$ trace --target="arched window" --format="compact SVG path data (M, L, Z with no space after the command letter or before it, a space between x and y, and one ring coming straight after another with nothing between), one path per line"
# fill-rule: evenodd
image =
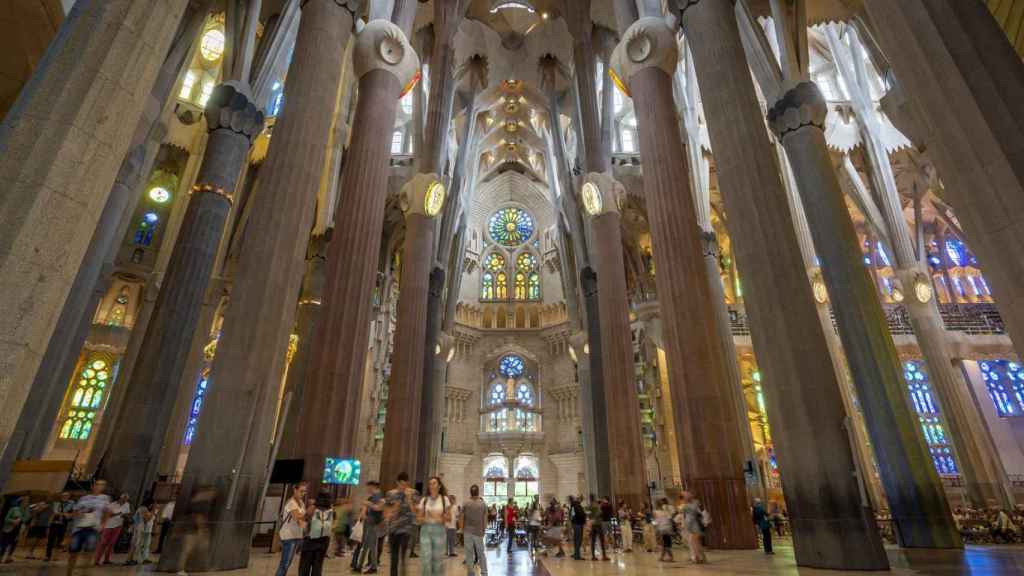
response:
M514 470L515 485L514 490L514 497L517 503L521 506L528 506L539 493L539 462L536 456L529 455L521 455L516 458Z
M226 38L222 24L212 21L208 24L200 41L199 49L183 79L178 94L178 98L201 107L205 106L217 82L224 54Z
M1003 417L1024 415L1024 366L1015 362L1004 360L991 360L979 362L985 384L998 416Z
M918 414L922 429L937 471L942 475L958 475L958 470L953 456L952 449L942 423L939 407L932 395L929 379L922 362L918 361L905 361L904 366L904 375L913 407Z
M391 154L403 154L403 143L404 135L402 130L395 130L392 135L391 150Z
M532 387L527 383L522 381L517 385L516 392L516 400L520 403L529 406L533 406L534 402L534 396Z
M195 436L202 407L209 384L209 368L203 370L199 377L194 395L189 410L189 414L186 428L184 436L184 444L187 446L191 444Z
M539 299L539 276L537 273L537 259L531 252L521 252L516 260L515 290L514 295L516 300L535 300Z
M505 270L505 258L499 252L493 252L484 259L483 273L481 280L481 300L493 300L504 299L507 295L507 278Z
M506 388L504 384L500 382L495 382L491 387L488 396L488 404L493 406L503 404L506 399Z
M114 367L111 357L102 353L90 353L80 364L66 410L59 432L59 438L66 440L88 440L95 423L97 415L102 408L109 388L114 379Z
M155 232L159 223L159 216L154 212L146 212L139 221L134 234L134 244L142 246L151 246Z
M483 464L484 490L484 499L487 504L501 504L506 502L508 491L509 468L507 459L501 455L491 455L484 458Z
M526 211L516 207L507 207L499 210L491 216L488 222L488 230L493 241L506 247L515 247L525 243L531 238L534 232L534 223L532 218Z

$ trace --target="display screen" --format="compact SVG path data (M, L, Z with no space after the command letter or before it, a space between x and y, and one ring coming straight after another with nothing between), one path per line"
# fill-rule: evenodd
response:
M329 457L325 459L323 478L322 482L326 484L358 485L360 480L361 464L359 460L352 459L332 458Z

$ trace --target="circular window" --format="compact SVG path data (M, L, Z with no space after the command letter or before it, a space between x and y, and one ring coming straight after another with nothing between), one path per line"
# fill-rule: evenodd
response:
M503 357L499 363L499 371L505 378L517 378L523 374L525 366L523 359L516 355L508 355Z
M496 242L505 246L512 247L518 246L524 243L532 237L534 230L534 223L531 216L524 210L514 207L508 207L498 211L489 219L488 230L492 239Z
M207 31L203 36L201 40L200 49L201 56L208 62L215 62L219 61L223 54L225 46L225 35L221 30L214 28Z
M171 196L170 192L166 189L161 187L156 187L150 190L149 195L150 199L157 203L161 204L165 203L169 200Z

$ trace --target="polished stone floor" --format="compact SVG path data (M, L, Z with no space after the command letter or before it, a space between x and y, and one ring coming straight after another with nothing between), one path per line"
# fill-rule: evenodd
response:
M504 551L490 550L488 554L489 576L562 576L575 575L598 576L638 575L721 576L809 576L820 575L841 576L864 573L799 569L795 566L792 547L777 546L777 554L770 557L754 551L731 552L709 551L709 565L692 565L683 559L685 551L676 555L681 560L671 563L659 563L654 553L614 554L612 562L573 561L567 558L541 557L534 561L527 551L515 551L510 555ZM1003 576L1024 575L1024 546L972 546L963 551L909 551L892 548L889 552L894 576ZM24 552L18 552L14 563L0 565L0 575L37 576L64 576L66 568L63 559L46 564L40 561L23 559ZM252 565L248 570L220 573L230 575L273 576L278 563L278 556L254 550ZM113 566L76 571L76 575L105 576L125 576L153 572L153 566L129 567ZM324 576L349 575L348 559L330 559L325 562ZM467 574L460 557L444 560L444 576L451 576ZM405 574L411 576L421 573L418 560L412 559ZM289 576L297 574L298 560L292 564ZM380 574L387 574L388 564L386 555Z

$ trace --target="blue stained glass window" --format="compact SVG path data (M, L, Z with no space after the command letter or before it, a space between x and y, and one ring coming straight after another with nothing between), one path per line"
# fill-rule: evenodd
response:
M523 374L525 367L523 359L517 355L511 354L503 357L499 363L499 371L505 378L517 378Z
M151 245L155 231L159 221L159 216L153 212L147 212L140 220L136 228L134 236L134 244L143 246L147 246Z
M952 452L950 444L940 417L940 410L932 395L929 378L921 361L906 361L903 366L905 379L912 404L919 417L923 433L937 471L943 475L957 475L958 471Z
M184 437L184 444L187 446L191 444L195 436L202 407L208 387L208 370L204 370L198 381L196 389L190 408L189 416Z
M982 376L997 413L1001 417L1024 415L1024 366L1015 362L1004 360L979 361L982 372Z
M488 228L491 238L500 244L511 247L518 246L529 240L534 231L534 224L531 216L524 210L514 207L507 207L498 211L489 219Z
M956 266L962 266L965 260L964 255L966 248L963 243L955 239L948 239L946 242L946 252L952 263Z
M891 266L890 260L887 255L881 242L877 242L877 248L879 256L884 266L887 267Z

